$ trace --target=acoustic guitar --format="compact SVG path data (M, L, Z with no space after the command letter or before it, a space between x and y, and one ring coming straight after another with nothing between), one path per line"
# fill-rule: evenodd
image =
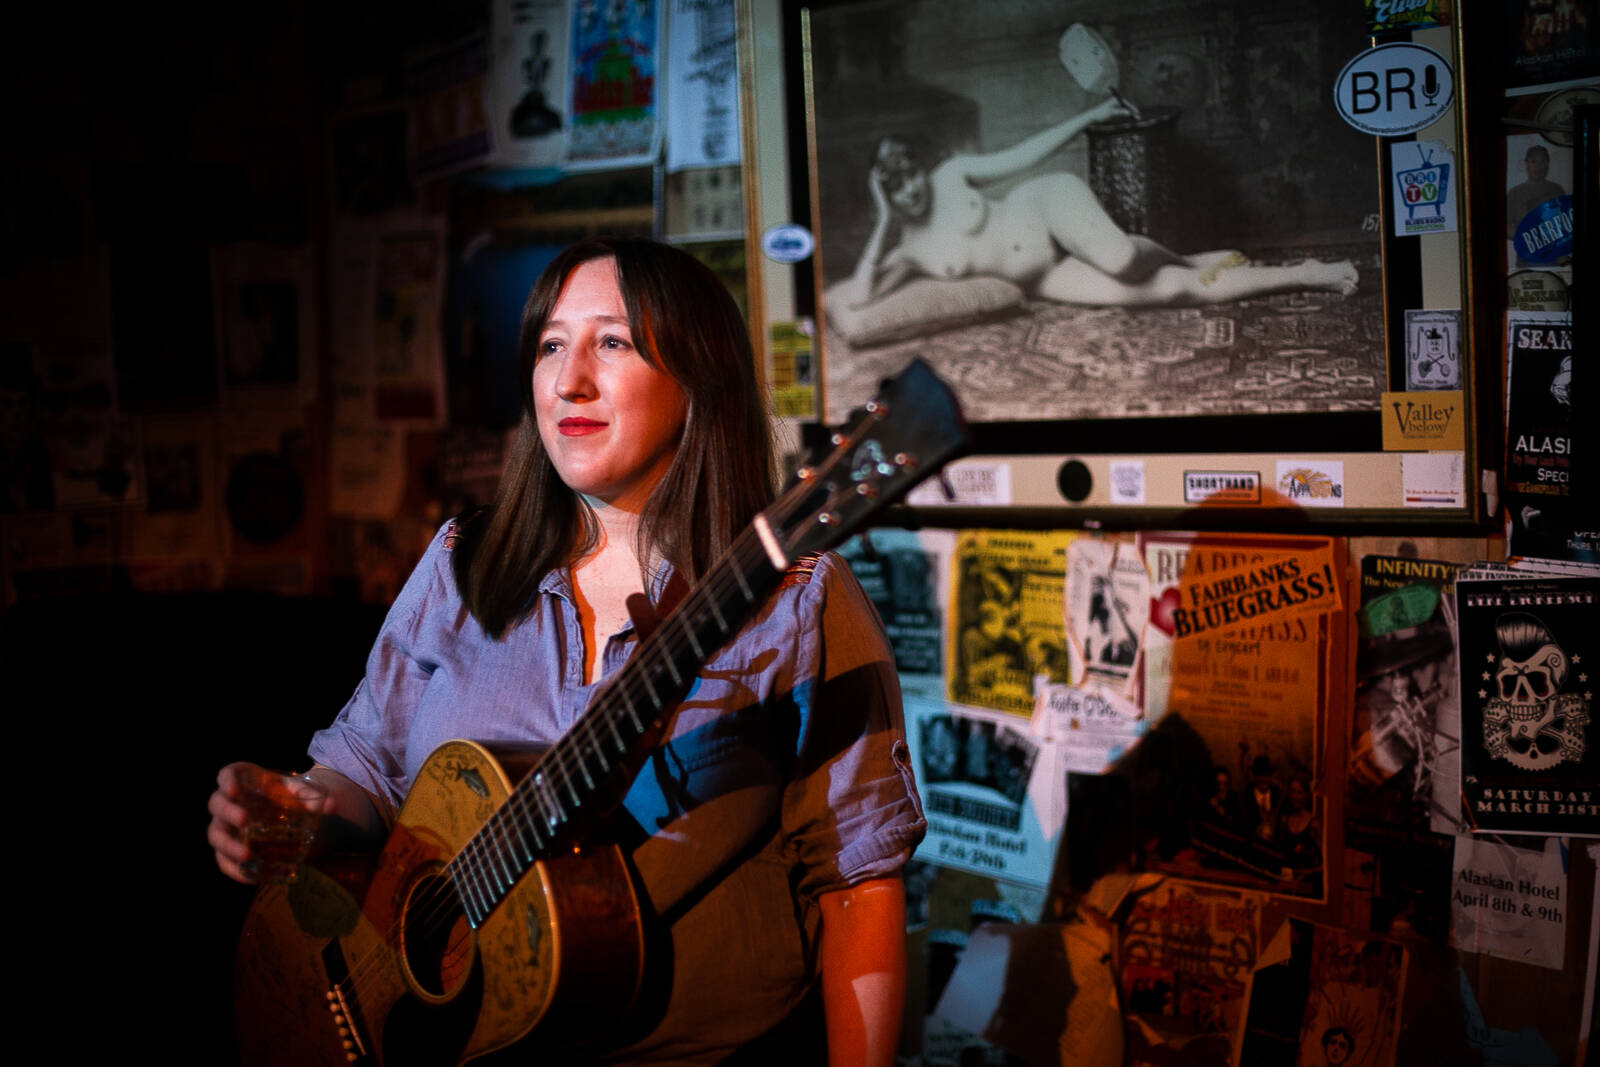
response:
M968 432L953 394L921 360L915 360L833 436L826 456L806 466L601 688L574 726L518 776L517 760L470 741L447 741L422 764L381 853L363 864L332 858L305 867L296 881L259 890L241 933L235 979L236 1013L244 1063L320 1067L351 1063L389 1066L460 1064L529 1040L541 1048L558 1047L594 1018L610 1019L613 1031L638 994L644 967L644 935L625 859L616 847L589 841L597 822L617 805L703 665L774 588L796 558L837 544L943 464L965 444Z

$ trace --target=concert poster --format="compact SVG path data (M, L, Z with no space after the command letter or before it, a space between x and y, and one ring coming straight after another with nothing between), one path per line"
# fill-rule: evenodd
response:
M654 160L661 138L661 43L664 10L659 0L642 0L629 4L581 4L573 7L569 64L570 73L568 119L564 164L567 170L596 169L648 165Z
M556 167L561 163L566 117L571 5L567 0L493 0L491 7L491 63L486 98L495 165L506 167Z
M980 530L963 533L956 542L950 599L954 618L948 634L948 699L954 702L1030 716L1040 687L1069 681L1063 606L1067 547L1076 535L1071 532L1044 532Z
M1572 364L1572 333L1570 313L1513 312L1508 315L1507 453L1502 498L1509 515L1508 550L1513 556L1600 562L1600 536L1592 530L1579 530L1570 490L1572 463L1574 413L1571 394Z
M1054 849L1064 817L1064 798L1053 782L1058 777L1054 747L1029 732L1027 721L1012 715L974 708L958 708L939 702L907 696L905 706L911 758L929 829L914 855L916 859L1042 889L1048 885L1054 859Z
M1600 635L1594 624L1600 599L1600 576L1518 578L1502 576L1463 578L1455 586L1460 634L1461 711L1461 790L1473 831L1600 837L1600 759L1592 723L1596 664L1600 662Z
M1258 893L1209 887L1168 879L1135 900L1119 930L1119 978L1125 1010L1143 1025L1129 1028L1134 1045L1159 1037L1170 1048L1182 1045L1184 1063L1216 1062L1226 1058L1243 1017L1246 988L1263 946L1262 919L1267 899Z
M882 619L892 650L903 694L942 701L944 695L944 663L947 575L955 538L951 531L936 530L914 531L879 527L849 540L838 549Z
M1322 795L1319 735L1325 712L1335 637L1329 625L1342 604L1343 564L1329 538L1228 535L1144 534L1139 540L1150 575L1152 604L1145 653L1146 714L1154 729L1180 728L1203 743L1183 764L1185 826L1163 826L1157 838L1145 842L1147 866L1185 878L1320 900L1325 894L1327 798Z
M1350 754L1344 810L1347 865L1370 863L1372 877L1360 924L1382 934L1411 930L1434 941L1443 941L1450 918L1442 904L1449 878L1450 838L1431 829L1437 800L1436 770L1456 756L1457 744L1440 741L1439 720L1459 718L1453 627L1453 583L1458 564L1447 561L1371 553L1360 558L1356 692L1350 731Z

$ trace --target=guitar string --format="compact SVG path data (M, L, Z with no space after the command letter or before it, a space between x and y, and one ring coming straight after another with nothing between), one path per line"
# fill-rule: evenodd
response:
M528 868L539 859L554 854L537 827L528 818L526 795L538 789L537 781L526 793L520 784L463 847L417 895L431 898L419 907L417 918L409 924L402 910L374 950L348 968L347 976L334 984L352 993L357 983L395 953L401 926L418 925L426 940L455 924L458 913L464 919L469 905L476 904L480 925L523 875L505 868L506 882L495 895L485 892L490 884L482 873L486 868L482 853L489 849L484 829L501 843L502 855L506 838L505 823L532 830L541 855L528 860ZM692 592L685 600L684 609L694 600L706 601L723 633L717 647L732 633L713 598L731 594L735 585L749 607L762 595L749 584L753 576L764 590L779 577L774 567L770 576L760 574L762 567L772 566L753 529L746 529L737 537L722 560L712 567L706 586ZM647 650L642 646L610 683L620 691L635 727L641 734L647 732L627 694L638 674L659 714L663 707L649 683L646 659L663 655L653 645L643 658L637 652ZM781 514L792 511L818 489L817 482L799 482L762 513ZM603 703L595 709L599 716L583 715L575 726L584 728L597 752L602 742L593 738L593 721L610 716L609 723L616 732L618 710ZM576 728L558 741L551 751L556 757L554 770L565 774L566 739L578 732ZM682 616L679 624L687 632L691 629L688 611L674 612L669 618ZM559 823L569 819L563 811L550 832L551 843L558 839ZM530 771L530 777L543 771L549 754ZM741 556L754 565L747 571L738 566ZM661 641L670 645L675 638L665 634ZM582 752L576 752L572 758L583 760ZM581 747L581 739L573 741L573 748ZM691 642L698 656L701 651ZM789 528L781 522L778 528Z

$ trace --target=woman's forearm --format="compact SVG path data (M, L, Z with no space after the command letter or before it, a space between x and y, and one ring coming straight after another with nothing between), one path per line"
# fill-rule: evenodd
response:
M880 208L873 228L851 279L849 304L853 307L859 307L869 302L874 296L883 254L883 250L890 224L889 214Z
M1127 108L1114 100L1107 100L1044 130L1007 149L969 157L964 162L963 173L969 180L986 181L1009 177L1034 166L1076 137L1089 126L1118 114L1128 114Z
M880 1067L892 1066L898 1044L906 973L904 888L899 877L871 880L819 897L822 914L821 979L830 1063Z

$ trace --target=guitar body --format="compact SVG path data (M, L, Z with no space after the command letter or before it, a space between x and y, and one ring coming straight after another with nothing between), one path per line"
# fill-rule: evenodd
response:
M244 1064L328 1067L355 1062L396 1067L461 1063L517 1042L537 1030L541 1044L594 1031L582 1021L601 1011L613 1022L625 1014L638 992L643 966L643 936L636 896L620 851L607 844L535 862L474 931L468 923L444 868L512 793L506 774L488 750L472 742L451 741L434 751L420 769L387 843L370 871L356 873L329 865L307 868L296 883L262 888L241 932L234 994Z

